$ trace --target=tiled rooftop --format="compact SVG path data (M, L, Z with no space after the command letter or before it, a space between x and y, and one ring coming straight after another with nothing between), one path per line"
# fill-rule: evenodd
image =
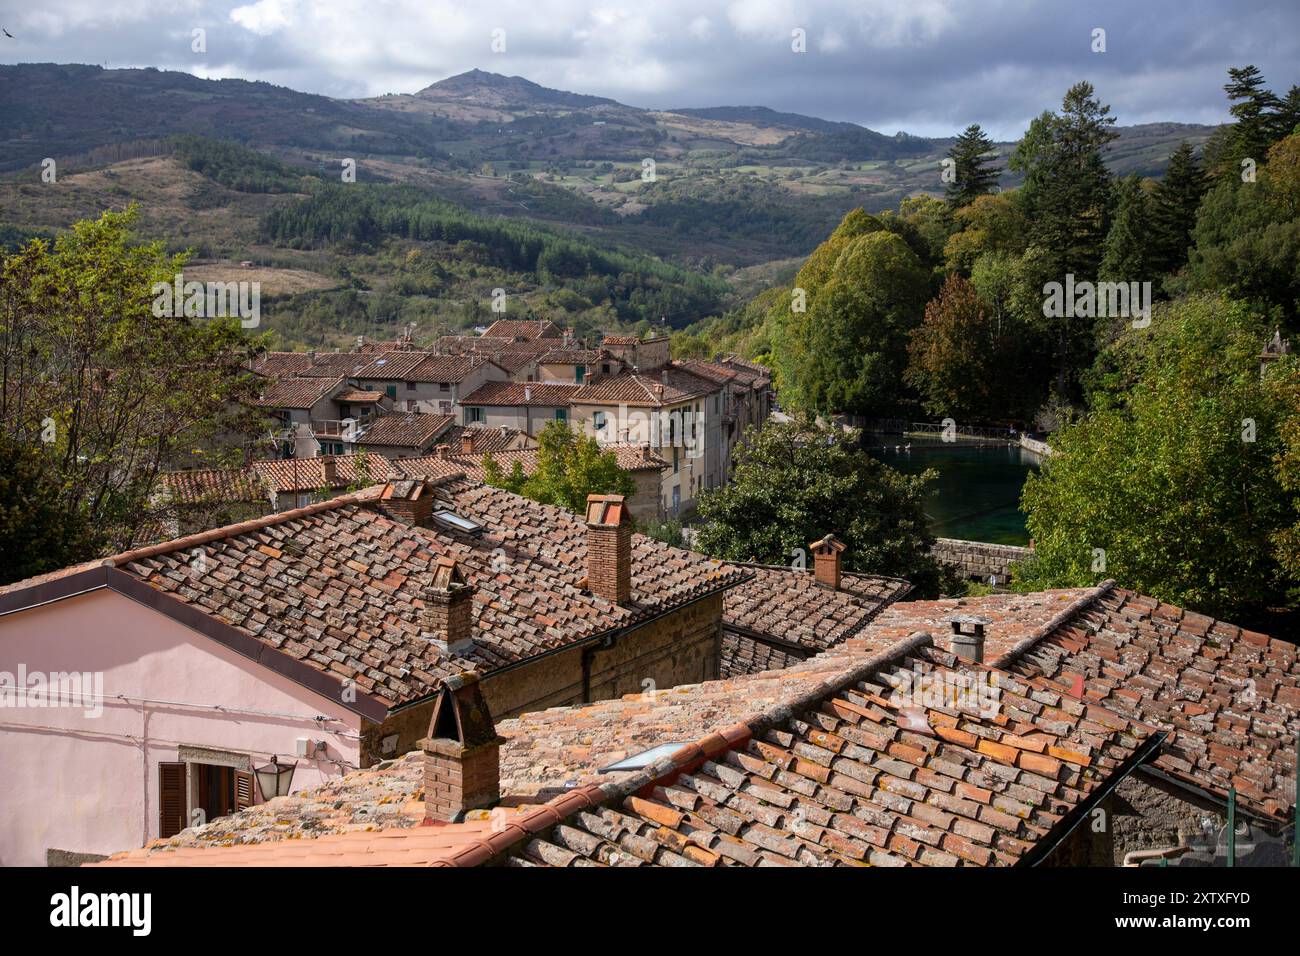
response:
M674 366L666 366L652 373L623 372L598 377L580 388L570 400L576 404L616 405L621 404L655 407L674 404L710 394L718 390L719 384Z
M290 377L266 382L259 397L252 402L255 406L273 409L279 408L300 410L309 409L317 402L341 385L343 379L336 377Z
M306 353L300 352L292 352L274 351L265 353L254 360L252 364L253 370L272 378L295 374L310 367L312 358Z
M360 444L370 446L392 446L423 450L430 446L454 424L454 416L419 412L395 412L376 417L362 434Z
M1295 645L1117 588L1086 607L1063 626L1010 661L1008 666L1018 674L1045 677L1066 688L1081 685L1086 700L1173 733L1155 767L1172 777L1226 800L1228 786L1236 787L1239 804L1266 817L1287 819L1295 802L1296 742L1300 727L1300 656Z
M495 381L485 383L460 401L462 405L485 406L530 406L567 407L574 394L581 386L574 384L546 382L527 383Z
M315 491L329 484L332 490L384 481L392 476L392 467L387 459L376 453L362 455L324 456L301 459L270 459L252 462L250 468L278 492L304 492ZM334 467L335 477L332 483L326 483L326 467L331 461Z
M549 320L497 320L483 332L484 337L503 337L513 339L521 337L528 340L539 339L561 339L564 333L562 328Z
M840 590L818 585L811 570L799 570L786 567L736 563L753 574L752 578L727 593L724 603L724 622L729 632L724 634L722 674L726 676L788 666L791 662L841 643L871 622L883 609L909 592L912 586L900 579L850 573L842 574ZM793 655L769 644L757 644L745 635L766 639L778 645L792 645Z
M370 352L317 352L308 354L312 362L308 367L298 370L297 375L304 377L315 377L344 378L354 376L357 371L371 363L375 356Z
M997 672L992 709L988 701L897 697L917 675L952 682L993 675L991 668L961 663L919 635L878 651L866 633L787 672L760 674L573 708L558 708L500 723L503 803L526 805L505 823L457 844L434 861L416 844L408 861L466 865L494 860L515 865L1003 865L1026 861L1046 851L1078 817L1086 802L1134 762L1139 750L1154 745L1151 728L1023 678ZM269 841L374 826L385 828L357 847L393 850L419 818L422 756L416 752L378 770L357 772L321 790L258 807L174 838L167 844L190 847L246 840ZM683 748L644 771L600 774L607 763L666 742L680 742ZM175 863L219 865L230 851L216 850L201 858L174 856ZM339 844L331 841L318 855L335 857ZM149 856L167 858L175 851L157 847ZM138 861L149 851L135 851L125 862Z
M352 373L352 377L364 380L381 379L405 379L410 372L423 363L429 354L421 351L388 351L373 355L372 360Z
M726 866L804 865L949 866L1013 865L1046 854L1079 818L1089 799L1134 765L1142 748L1156 743L1149 727L1001 672L959 662L951 655L917 642L905 642L785 711L779 710L750 722L720 728L615 788L584 788L556 798L550 805L563 820L551 822L539 811L518 821L526 835L507 849L506 863L515 865ZM916 704L910 694L895 695L919 674L941 686L996 676L996 702L987 709L973 700ZM505 840L492 839L456 852L457 865L474 864L497 857Z
M167 473L161 476L162 483L172 501L179 504L192 504L218 502L243 502L269 499L271 490L254 470L239 468L220 469L196 469Z
M483 525L482 535L408 526L374 511L374 494L354 495L112 558L116 566L280 651L338 679L354 679L360 691L394 706L427 696L445 675L471 669L484 674L539 653L626 626L673 606L736 583L743 575L709 559L637 535L633 545L632 600L626 607L613 604L579 588L586 575L586 527L580 519L562 509L541 505L466 478L444 478L433 493L445 506ZM422 590L432 582L434 564L441 554L456 559L470 584L483 584L474 600L474 646L461 657L447 659L422 634ZM209 571L195 575L191 565L192 549L203 547Z

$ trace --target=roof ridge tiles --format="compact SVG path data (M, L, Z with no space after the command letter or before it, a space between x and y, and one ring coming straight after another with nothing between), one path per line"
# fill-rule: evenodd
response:
M1095 603L1115 589L1116 580L1112 578L1103 581L1054 615L1047 621L1037 626L1024 638L991 662L990 666L1000 669L1008 669L1017 659Z
M917 631L887 648L858 661L851 666L819 682L793 698L781 701L722 729L713 728L701 739L687 743L626 778L558 795L540 806L546 812L536 811L511 821L512 826L525 832L524 836L507 840L500 834L472 846L476 852L463 852L452 859L452 866L470 866L487 862L481 852L488 847L496 857L519 845L524 840L541 835L579 810L575 798L580 792L588 807L625 799L687 771L692 765L711 760L780 725L794 715L811 708L828 696L840 693L888 665L905 658L922 648L934 646L929 632Z

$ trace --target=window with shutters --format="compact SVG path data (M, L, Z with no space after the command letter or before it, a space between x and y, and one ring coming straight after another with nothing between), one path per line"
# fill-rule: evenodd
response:
M218 817L251 807L256 802L255 779L253 772L229 766L202 762L179 761L159 763L159 838L171 837L187 827L203 825ZM248 766L244 757L240 762Z
M185 828L186 823L185 819L186 803L185 797L186 775L186 764L181 762L165 762L159 764L159 838L165 838L173 836Z

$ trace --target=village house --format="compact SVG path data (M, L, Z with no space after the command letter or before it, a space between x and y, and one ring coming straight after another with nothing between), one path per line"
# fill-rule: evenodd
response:
M422 352L384 352L354 373L353 377L363 388L384 391L399 410L445 415L453 415L461 398L471 393L485 382L507 380L511 374L491 359L475 354L459 356L443 356Z
M490 427L508 427L536 437L544 427L555 420L567 424L570 420L570 401L581 386L554 382L488 382L460 401L462 424L475 424Z
M414 411L392 413L380 416L370 421L365 428L355 433L349 450L355 452L361 448L388 457L412 456L426 453L442 440L447 432L455 423L455 415L428 412Z
M651 373L629 372L597 377L577 390L570 399L575 424L585 433L594 436L603 444L649 444L654 453L671 463L661 482L661 506L663 515L675 517L693 506L699 491L721 486L720 421L708 411L720 387L711 381L671 365L664 365Z
M594 497L584 518L482 485L449 468L434 480L401 480L300 508L154 545L0 588L0 673L98 675L102 693L64 707L21 704L6 711L7 732L0 736L0 805L8 824L0 836L0 864L35 865L139 845L271 797L256 775L299 791L409 750L425 735L442 681L466 670L481 673L487 706L495 719L533 710L712 679L718 675L723 592L744 579L745 573L632 533L628 505L617 496ZM68 767L77 767L79 788L60 786Z
M307 458L322 454L342 453L350 438L354 438L357 422L345 423L338 417L338 405L334 398L350 388L344 378L294 377L268 380L253 403L254 407L264 410L272 420L272 439L285 457Z
M588 349L572 347L552 349L539 354L536 360L537 381L582 385L592 376L614 374L621 371L626 367L624 362L605 349Z
M720 391L713 396L711 413L720 425L717 480L723 485L730 481L736 445L742 441L749 430L761 426L771 414L773 397L770 374L759 367L733 357L725 358L719 357L711 362L694 360L678 363L679 367L719 385Z

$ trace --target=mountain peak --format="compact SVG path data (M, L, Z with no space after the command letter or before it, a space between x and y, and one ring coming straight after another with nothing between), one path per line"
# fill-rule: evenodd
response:
M579 109L598 106L619 105L614 100L548 88L520 76L509 76L476 68L438 81L419 91L416 95L423 98L502 108L560 108Z

